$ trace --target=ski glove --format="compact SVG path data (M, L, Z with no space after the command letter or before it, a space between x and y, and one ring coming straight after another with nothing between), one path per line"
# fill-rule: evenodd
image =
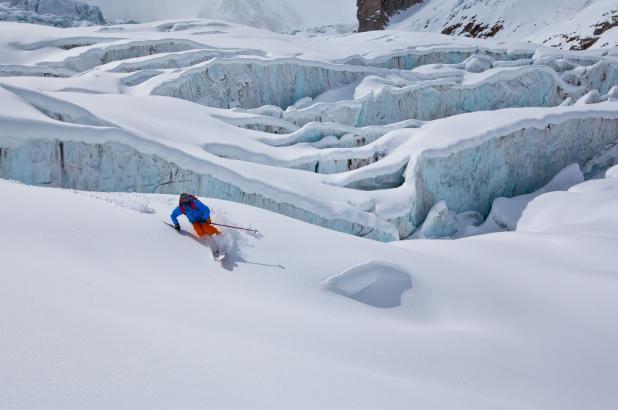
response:
M174 226L175 230L180 231L181 230L180 225L178 225L178 224Z

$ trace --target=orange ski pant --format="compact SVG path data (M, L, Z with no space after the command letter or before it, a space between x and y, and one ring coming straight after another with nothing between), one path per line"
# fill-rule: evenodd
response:
M192 224L197 235L201 238L208 236L216 236L222 233L208 221L209 222L196 222Z

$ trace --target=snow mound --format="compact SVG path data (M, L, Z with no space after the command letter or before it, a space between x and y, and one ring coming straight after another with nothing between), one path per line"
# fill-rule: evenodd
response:
M565 192L553 192L542 195L532 201L527 207L517 225L517 232L537 232L584 235L594 235L614 238L618 238L618 186L618 165L606 171L606 178L587 181L574 186Z
M326 280L323 285L325 289L373 307L382 308L393 308L401 305L402 294L412 288L412 281L409 273L397 266L384 262L371 261L367 263L352 267Z

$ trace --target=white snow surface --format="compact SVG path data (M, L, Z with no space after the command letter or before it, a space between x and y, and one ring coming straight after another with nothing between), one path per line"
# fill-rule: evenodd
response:
M32 187L0 180L0 212L6 216L0 235L3 265L0 275L0 381L0 407L4 409L59 408L181 408L410 409L410 402L421 408L460 409L613 409L618 399L615 384L618 360L614 352L617 343L618 237L614 221L618 188L613 179L586 182L565 195L581 196L575 206L550 193L533 202L534 211L523 230L454 241L407 241L387 245L338 233L244 205L206 198L216 220L259 228L260 236L236 234L236 250L224 266L212 262L207 248L163 225L176 201L177 196L86 192ZM572 221L586 221L585 235L573 235ZM548 224L541 215L553 215Z

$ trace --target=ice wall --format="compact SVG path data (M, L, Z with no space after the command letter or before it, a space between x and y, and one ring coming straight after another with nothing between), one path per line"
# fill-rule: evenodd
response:
M159 40L131 41L102 47L98 46L93 46L79 55L68 57L61 61L53 61L40 63L43 65L54 68L65 68L79 73L111 62L164 53L169 53L206 48L206 46L193 41L181 39L161 39Z
M396 227L363 211L345 212L339 215L316 208L304 207L293 201L278 200L264 195L255 187L242 186L183 168L156 155L142 153L130 146L118 143L89 144L82 142L41 139L34 139L23 141L0 140L0 178L14 179L27 184L106 192L135 192L177 194L187 192L248 204L286 215L291 217L339 231L382 241L390 241L398 239Z
M450 81L427 81L403 87L386 86L376 93L372 93L356 101L345 101L333 103L318 103L304 109L289 109L281 115L284 119L297 125L303 125L313 121L331 121L353 126L384 125L409 119L432 120L467 112L494 110L503 108L535 106L542 107L559 105L569 95L565 89L569 87L548 67L526 67L515 71L500 72L491 78L470 84L462 84ZM570 90L579 96L581 91Z
M515 196L533 192L545 185L561 170L572 163L584 165L607 146L618 141L618 119L589 118L573 119L557 123L550 122L543 128L528 126L515 131L493 137L473 146L451 147L445 150L423 152L414 165L412 179L416 193L412 206L410 219L414 226L420 225L433 205L443 200L450 210L457 212L475 210L487 216L494 198Z
M489 56L497 60L511 61L530 58L534 55L534 51L496 51L484 48L473 47L457 49L433 47L425 50L411 50L405 53L398 53L388 56L383 56L372 59L368 59L361 56L356 56L343 59L340 62L351 65L368 66L392 69L410 70L420 66L432 64L456 64L461 63L473 55L484 55Z
M215 59L196 68L189 69L172 80L166 81L153 89L152 94L171 96L218 108L256 108L265 105L273 105L285 108L304 97L314 97L332 88L353 82L374 71L351 66L341 66L322 63L315 63L292 59L276 60L234 59L229 60Z

